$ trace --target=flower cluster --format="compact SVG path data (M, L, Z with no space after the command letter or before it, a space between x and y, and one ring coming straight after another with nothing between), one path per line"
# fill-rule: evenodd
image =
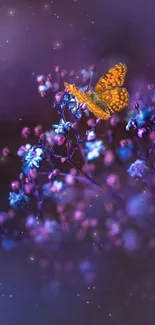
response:
M9 201L11 212L0 214L0 224L4 223L15 216L11 211L19 209L25 216L25 229L36 244L49 243L53 250L60 249L60 243L71 238L83 242L87 236L92 239L94 251L99 255L99 249L105 242L105 248L122 246L127 251L131 252L139 249L141 242L137 233L128 222L130 218L138 220L144 219L147 212L151 217L155 211L152 203L153 197L151 191L147 189L155 184L154 173L155 138L153 97L151 92L152 106L142 103L141 108L138 103L134 104L135 113L127 121L126 129L122 135L119 128L121 124L121 116L114 115L106 122L96 119L90 115L86 104L79 103L76 98L62 87L62 79L73 84L77 81L76 72L67 72L56 67L56 80L50 73L46 79L44 75L37 76L38 89L42 98L50 103L50 90L54 99L52 106L59 118L56 124L51 124L50 130L44 130L43 125L38 125L32 130L26 126L22 129L22 136L29 142L17 149L17 156L21 163L21 171L17 177L11 184L12 190L9 194ZM80 74L82 78L77 86L82 91L92 91L92 85L94 73L94 66L87 69L81 69ZM94 265L86 260L79 264L79 272L84 275L87 282L94 279ZM6 146L2 151L2 157L11 157L15 155ZM7 250L14 248L14 243L4 241L2 246ZM99 181L95 180L99 176Z

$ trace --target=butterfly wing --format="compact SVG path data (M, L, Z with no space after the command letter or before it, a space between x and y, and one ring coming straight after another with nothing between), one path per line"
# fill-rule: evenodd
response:
M119 87L109 90L106 91L101 94L100 98L108 107L111 112L111 113L115 113L120 111L125 108L128 104L129 100L129 95L127 90L125 89L127 88L118 88Z
M76 97L76 98L78 101L78 102L82 104L87 102L88 98L87 94L86 94L83 92L82 92L77 88L73 85L66 83L64 83L66 90Z
M64 83L66 90L74 95L81 104L84 103L88 104L87 105L87 107L97 118L104 119L104 120L109 118L110 116L110 111L104 111L103 107L102 107L95 102L90 96L85 93L82 92L77 88L73 85L67 84L69 83Z
M120 63L118 64L117 64L108 70L108 72L103 76L100 79L97 83L94 89L94 91L99 98L100 96L104 91L112 89L116 87L121 87L124 83L125 78L127 71L127 67L124 63Z

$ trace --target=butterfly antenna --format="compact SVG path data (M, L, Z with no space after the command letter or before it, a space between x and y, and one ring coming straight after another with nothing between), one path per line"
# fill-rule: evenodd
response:
M93 73L92 71L90 78L89 84L88 87L88 91L90 91L91 86L93 77Z

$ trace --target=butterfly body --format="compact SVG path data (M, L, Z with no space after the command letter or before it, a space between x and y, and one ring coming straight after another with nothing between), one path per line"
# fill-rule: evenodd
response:
M126 88L122 88L126 74L127 70L127 66L123 63L119 63L110 69L108 71L104 76L100 78L94 89L93 93L85 92L87 93L82 92L77 88L73 85L65 83L66 89L75 96L80 103L86 103L88 108L96 117L104 120L109 118L113 114L120 111L128 105L129 99L129 95Z

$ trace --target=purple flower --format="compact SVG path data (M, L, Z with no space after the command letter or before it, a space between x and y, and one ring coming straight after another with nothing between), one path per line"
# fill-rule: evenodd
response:
M128 170L128 174L129 173L131 177L141 177L147 172L148 168L146 165L145 161L143 160L138 159L133 163L132 163Z

